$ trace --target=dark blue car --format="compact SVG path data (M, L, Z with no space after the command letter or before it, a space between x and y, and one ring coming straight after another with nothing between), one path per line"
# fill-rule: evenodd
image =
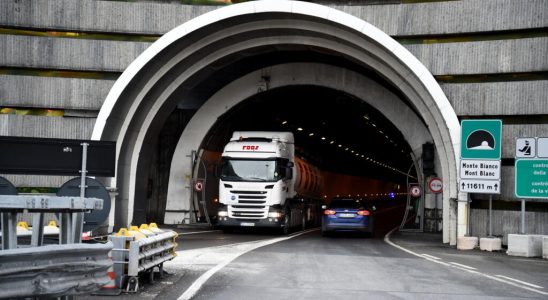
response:
M371 213L371 210L367 209L363 201L358 199L346 198L334 198L325 208L323 211L322 222L322 235L325 236L331 232L342 231L350 231L366 233L371 236L373 232L373 221Z

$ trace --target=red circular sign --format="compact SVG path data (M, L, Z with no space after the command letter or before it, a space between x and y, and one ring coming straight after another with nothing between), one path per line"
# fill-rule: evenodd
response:
M443 183L441 179L439 178L433 178L429 180L428 186L432 193L438 193L442 192L443 188Z
M421 188L418 186L411 186L410 191L411 195L414 197L419 197L421 194Z
M203 189L203 182L201 181L196 181L194 184L194 190L198 192L201 192Z

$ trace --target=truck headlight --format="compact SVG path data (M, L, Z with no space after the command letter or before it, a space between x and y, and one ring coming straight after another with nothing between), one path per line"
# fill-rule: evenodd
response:
M218 211L218 216L221 217L226 217L228 216L228 212L226 211Z
M281 218L283 217L283 213L281 212L269 212L268 215L269 218Z

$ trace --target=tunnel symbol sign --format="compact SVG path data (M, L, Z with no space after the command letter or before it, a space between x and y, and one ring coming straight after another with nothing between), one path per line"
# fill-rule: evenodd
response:
M463 120L461 123L461 159L475 159L500 160L501 156L501 144L502 120Z

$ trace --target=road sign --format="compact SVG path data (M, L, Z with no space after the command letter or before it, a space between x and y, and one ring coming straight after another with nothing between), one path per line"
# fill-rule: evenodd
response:
M429 188L432 193L438 193L442 192L443 187L443 183L441 179L439 178L431 178L428 184Z
M500 179L501 162L497 160L498 161L486 160L461 160L460 169L460 178L465 179L473 179L492 180L496 180Z
M517 138L516 140L515 157L520 158L535 158L536 154L536 139L534 138Z
M194 190L197 192L201 192L203 189L203 182L200 180L198 180L194 182Z
M461 123L461 159L475 159L500 160L501 156L501 144L502 122L501 120L463 120Z
M548 199L548 159L518 159L515 164L515 193L518 198L527 198Z
M537 141L537 156L540 158L548 158L548 137L539 137Z
M462 192L472 193L493 194L500 194L500 181L496 180L489 180L467 179L461 179L459 186L459 191Z
M420 186L416 185L415 186L411 186L410 190L411 196L415 197L419 197L421 194L421 190Z

